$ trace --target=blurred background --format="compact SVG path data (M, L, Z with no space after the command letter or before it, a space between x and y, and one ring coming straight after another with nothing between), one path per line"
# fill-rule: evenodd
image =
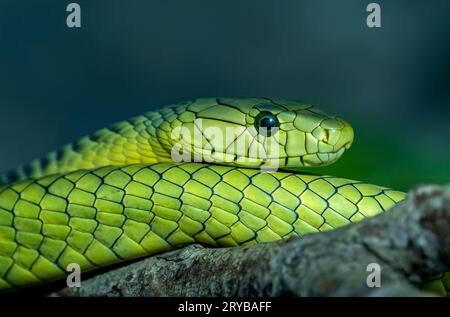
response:
M450 2L414 0L376 1L381 5L382 28L371 29L366 26L366 5L372 1L276 0L219 1L193 0L74 1L81 5L82 29L69 29L66 25L66 6L70 1L41 0L35 1L0 0L0 169L4 170L18 166L91 132L115 122L164 105L196 97L223 96L262 96L299 99L347 119L355 127L356 139L351 150L335 165L313 171L367 181L405 190L419 183L450 183Z

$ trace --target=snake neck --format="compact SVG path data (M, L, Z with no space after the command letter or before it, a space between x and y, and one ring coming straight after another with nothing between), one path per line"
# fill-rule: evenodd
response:
M110 127L96 132L15 170L0 175L0 184L8 184L30 178L37 178L52 174L60 174L82 169L92 169L107 166L122 166L132 164L149 164L161 162L202 162L252 168L267 168L271 170L287 167L322 166L335 162L353 142L353 130L349 124L343 120L312 109L311 105L280 100L275 101L267 98L200 98L167 106L158 111L154 111L117 123Z
M132 164L148 164L171 161L171 149L173 145L171 138L171 132L174 124L176 125L178 115L175 108L167 107L159 111L152 111L115 124L110 127L99 130L90 135L86 136L75 142L63 146L60 150L54 151L43 157L32 161L24 166L0 174L0 187L29 178L37 178L58 173L65 173L81 169L92 169L107 166L120 166Z

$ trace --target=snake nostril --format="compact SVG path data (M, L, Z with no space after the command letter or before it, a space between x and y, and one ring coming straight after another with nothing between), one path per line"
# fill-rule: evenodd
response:
M330 130L328 129L324 129L324 135L322 139L323 142L328 143L328 142L330 139Z
M331 130L326 128L319 127L312 131L312 135L314 136L317 141L329 144L330 141L332 137L332 132Z

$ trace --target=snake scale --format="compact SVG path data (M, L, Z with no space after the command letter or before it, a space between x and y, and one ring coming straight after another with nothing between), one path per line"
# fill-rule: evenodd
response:
M204 98L172 105L132 118L96 132L15 170L0 174L0 220L0 291L10 291L64 278L68 264L76 263L85 271L197 243L215 247L226 247L273 241L337 228L383 212L405 198L407 194L384 187L346 179L291 171L286 169L327 165L337 161L353 141L353 128L346 122L301 102L264 98ZM428 282L427 286L445 295L450 288L450 277L446 273ZM208 132L208 127L220 132L230 128L235 132L232 138L218 138ZM277 166L279 171L263 171L265 166ZM174 150L185 159L174 162Z

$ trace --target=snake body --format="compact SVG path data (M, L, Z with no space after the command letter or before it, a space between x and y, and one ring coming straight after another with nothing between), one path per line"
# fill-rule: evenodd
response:
M0 234L0 290L9 290L36 285L64 278L69 264L76 263L85 271L195 243L216 247L226 247L273 241L337 228L383 212L405 198L407 194L380 186L334 177L287 171L265 172L260 169L268 165L282 168L328 165L336 161L353 142L353 130L345 120L327 115L301 102L262 98L210 99L194 100L170 106L124 121L85 137L23 167L0 175ZM429 286L445 294L449 278L443 275L429 282ZM234 132L231 138L219 138L208 132L208 127L222 131L231 127ZM195 162L174 162L173 149L184 158ZM276 127L271 133L261 133L260 126Z

